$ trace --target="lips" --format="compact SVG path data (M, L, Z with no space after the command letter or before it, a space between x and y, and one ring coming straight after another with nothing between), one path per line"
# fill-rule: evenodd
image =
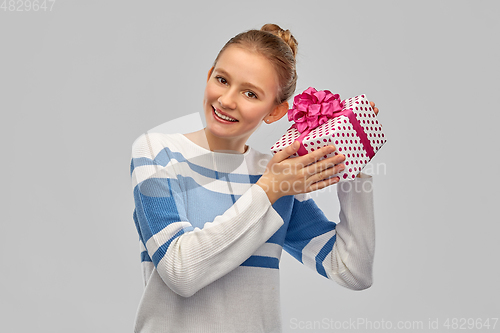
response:
M239 121L231 117L219 110L212 106L212 108L214 111L215 116L219 118L220 119L230 122L237 122Z

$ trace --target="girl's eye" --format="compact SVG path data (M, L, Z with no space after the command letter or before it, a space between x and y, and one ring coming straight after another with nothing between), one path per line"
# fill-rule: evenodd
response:
M227 84L227 83L226 79L220 76L216 76L216 78L219 82L219 83L223 84Z
M257 95L254 93L250 91L246 91L248 92L245 92L245 95L250 98L257 98Z

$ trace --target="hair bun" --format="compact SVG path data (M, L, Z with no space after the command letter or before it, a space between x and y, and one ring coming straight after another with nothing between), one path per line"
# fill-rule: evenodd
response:
M286 30L283 29L279 26L275 24L265 24L260 30L262 31L269 32L281 38L291 49L294 57L296 57L296 55L298 47L298 43L294 36L292 34L288 29Z

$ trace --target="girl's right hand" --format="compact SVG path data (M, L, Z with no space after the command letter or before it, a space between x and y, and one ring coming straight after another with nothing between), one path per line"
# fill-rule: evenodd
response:
M345 165L342 163L345 159L345 155L340 154L318 161L322 157L335 151L336 147L332 145L327 146L299 157L293 158L288 158L292 155L299 149L300 143L297 141L274 155L269 162L264 173L256 184L263 188L272 204L277 200L283 196L311 192L339 182L339 177L329 178L345 169Z

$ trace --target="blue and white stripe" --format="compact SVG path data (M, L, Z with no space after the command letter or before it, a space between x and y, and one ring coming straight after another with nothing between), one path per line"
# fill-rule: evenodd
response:
M255 163L249 163L243 158L234 161L231 167L219 162L210 154L197 154L177 151L170 141L165 141L163 134L150 133L141 139L148 141L145 149L134 151L130 169L136 202L141 202L142 206L136 205L134 217L141 240L146 245L141 252L141 260L145 262L153 261L156 266L165 254L171 242L183 233L198 229L203 229L206 223L230 208L239 197L248 190L251 185L256 183L263 171L261 166L256 168ZM335 223L328 221L308 194L291 197L284 197L275 203L274 208L285 222L282 228L241 265L241 266L278 269L282 249L284 248L300 261L327 278L323 263L326 257L332 250L335 239ZM158 211L159 205L170 211L154 216L148 216L148 211ZM189 203L198 202L196 206L184 207L186 196ZM160 219L168 216L170 222L165 225L160 223ZM182 194L172 195L171 188L176 187ZM249 169L260 172L250 175ZM208 201L210 197L218 200ZM214 164L219 164L216 171ZM204 211L200 215L199 209Z

